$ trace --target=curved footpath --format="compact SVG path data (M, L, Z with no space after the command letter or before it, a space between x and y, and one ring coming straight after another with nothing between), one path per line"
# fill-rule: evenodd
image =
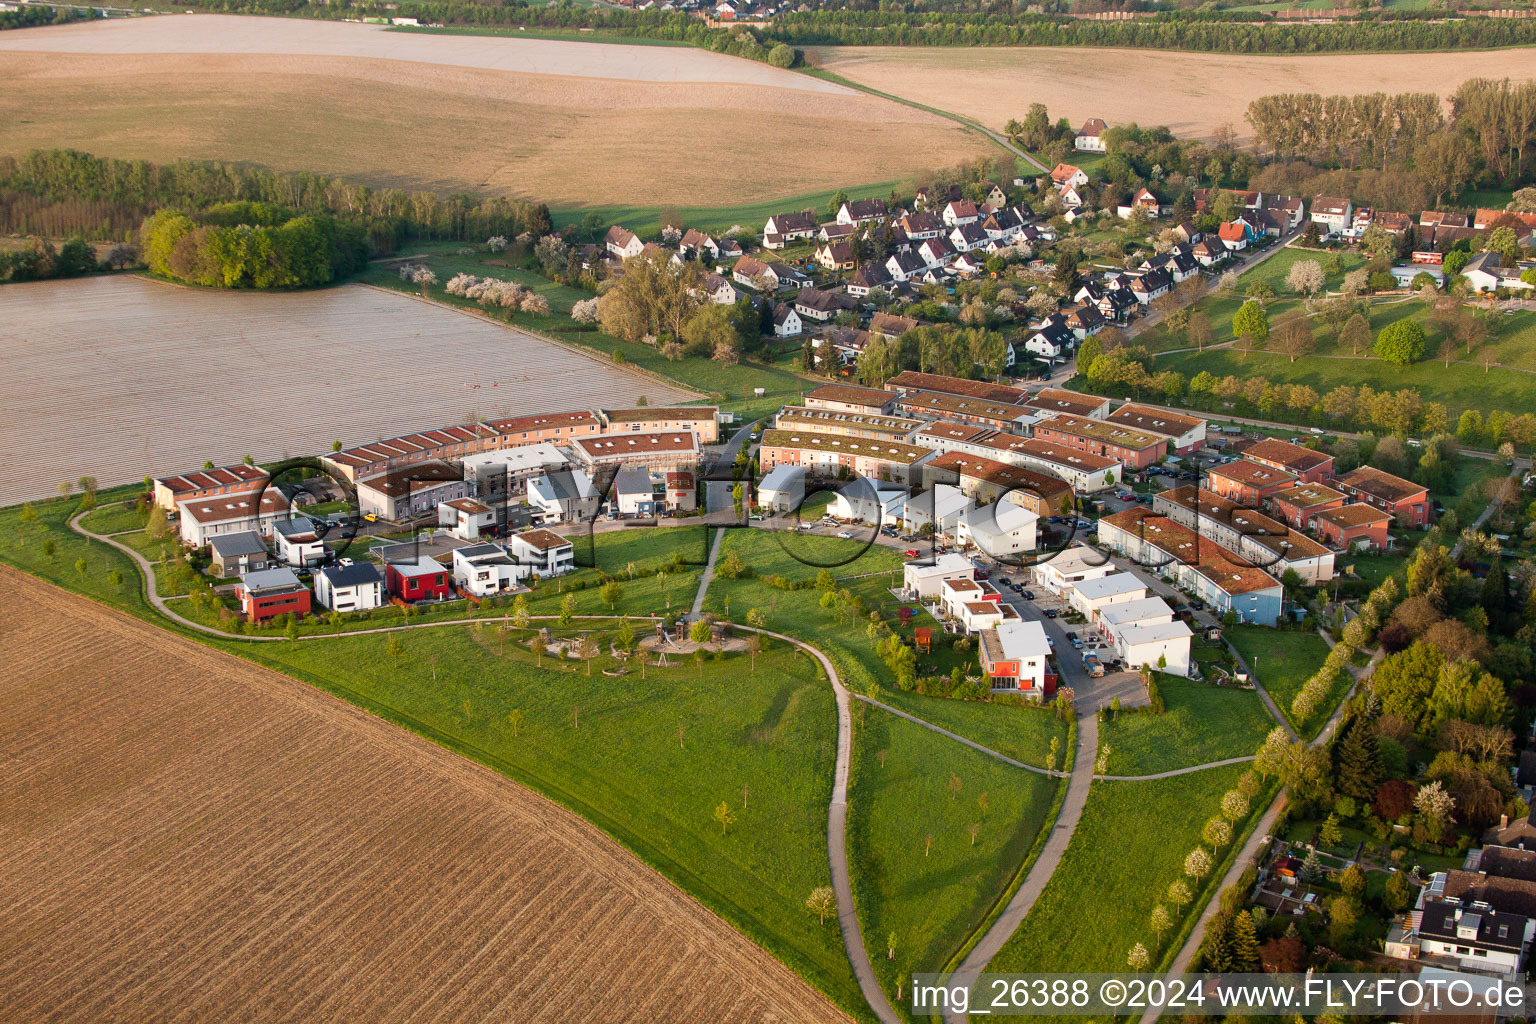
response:
M883 1024L903 1024L889 1003L874 974L863 939L853 897L846 848L847 792L851 766L851 717L849 693L829 658L813 646L788 635L742 626L736 627L779 639L806 652L821 666L833 688L838 714L838 737L833 790L829 806L828 849L830 872L838 907L838 921L848 957L864 997ZM145 597L160 614L183 626L227 640L250 642L290 642L286 638L239 636L190 620L170 610L157 592L154 565L139 552L105 535L93 533L78 523L84 511L70 518L69 527L79 534L107 544L129 555L141 571ZM398 625L328 634L311 634L297 638L301 641L323 640L341 637L511 620L511 616L492 616ZM711 566L718 551L721 531L717 531L710 557ZM613 620L611 616L576 616L581 619ZM702 583L695 608L701 607L704 588ZM535 620L551 620L557 616L530 616Z

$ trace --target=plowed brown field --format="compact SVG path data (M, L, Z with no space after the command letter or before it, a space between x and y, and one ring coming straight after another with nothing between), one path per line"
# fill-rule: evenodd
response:
M843 1016L809 986L605 836L563 809L496 774L295 680L177 637L0 566L6 611L0 617L0 764L0 1018L9 1024L37 1021L146 1022L837 1021Z

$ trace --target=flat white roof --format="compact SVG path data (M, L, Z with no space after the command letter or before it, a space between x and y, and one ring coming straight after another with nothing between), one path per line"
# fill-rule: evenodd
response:
M1147 584L1132 573L1116 573L1107 576L1075 583L1074 587L1081 596L1089 600L1119 595L1147 589Z
M996 631L1004 656L1010 660L1034 657L1045 657L1051 654L1051 647L1042 624L1034 620L1004 621L997 627Z
M958 488L952 485L941 484L908 499L908 505L916 508L925 514L929 514L935 519L943 519L969 508L974 502Z
M1173 614L1172 610L1162 598L1154 596L1105 606L1099 613L1103 621L1112 625L1131 624L1154 620L1171 618Z
M565 465L568 460L564 453L549 441L467 455L458 460L467 468L478 469L493 466L505 466L507 470L514 473L531 470Z
M1193 633L1187 624L1180 619L1171 622L1140 624L1126 627L1120 634L1121 639L1126 647L1133 647L1145 643L1166 641L1192 637Z
M910 562L905 565L905 571L920 578L937 575L939 576L962 571L974 572L974 566L968 559L953 552L937 556L932 565Z

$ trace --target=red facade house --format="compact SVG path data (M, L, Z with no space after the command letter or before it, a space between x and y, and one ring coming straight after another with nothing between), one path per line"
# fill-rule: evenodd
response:
M1337 485L1343 492L1360 502L1390 514L1401 526L1423 528L1429 525L1430 517L1428 491L1426 487L1369 466L1362 466L1338 478Z
M1314 520L1316 533L1323 542L1342 551L1362 548L1379 551L1386 548L1392 515L1363 502L1322 510L1316 514Z
M391 596L407 602L443 600L452 595L451 574L449 569L433 559L424 557L412 562L390 562L386 564L386 582L388 591Z
M237 589L242 611L250 622L259 623L290 613L299 619L311 611L311 592L287 566L243 574Z

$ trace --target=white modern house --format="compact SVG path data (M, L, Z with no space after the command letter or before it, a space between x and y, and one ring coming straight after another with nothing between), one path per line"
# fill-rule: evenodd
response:
M530 573L543 577L549 577L571 571L575 568L573 542L547 529L534 529L514 535L508 540L508 552L519 564L527 567Z
M964 513L975 504L960 488L947 484L939 484L907 499L903 507L903 527L908 534L923 534L925 527L931 527L933 536L952 537Z
M1119 630L1116 650L1128 668L1135 669L1145 666L1175 675L1188 677L1190 669L1190 652L1193 634L1188 625L1179 619L1171 622L1126 625Z
M1133 573L1118 573L1076 582L1069 593L1068 599L1072 607L1091 622L1095 621L1097 610L1107 605L1141 599L1148 595L1148 585Z
M757 502L759 506L781 513L793 511L801 505L805 496L805 481L804 470L801 466L781 465L775 467L760 479L757 489Z
M278 560L290 566L309 567L318 565L325 560L326 548L311 520L306 517L277 520L273 525L275 548Z
M647 517L656 514L657 503L652 479L649 470L636 466L623 466L615 476L610 495L610 503L616 507L620 515L641 516Z
M526 497L529 505L536 509L544 522L588 522L595 519L602 498L585 472L579 468L535 477L526 482Z
M871 480L860 477L844 486L835 496L827 511L836 519L857 521L879 526L900 525L908 489L889 482Z
M967 558L953 553L941 555L932 561L922 560L905 563L903 569L903 590L910 598L929 602L937 600L945 581L955 579L974 579L975 568Z
M1036 550L1038 515L1018 505L1004 501L974 507L963 514L958 524L957 541L962 547L973 546L990 556L1001 559Z
M1046 590L1060 597L1066 597L1077 583L1107 576L1118 571L1115 565L1104 555L1083 545L1075 545L1036 565L1034 569L1034 580Z
M478 540L481 534L495 528L496 514L492 507L474 498L462 498L438 504L439 525L457 539L468 541Z
M1034 620L1013 620L981 633L980 660L983 669L990 676L992 689L996 691L1018 691L1040 697L1048 695L1049 659L1052 649L1042 624Z
M340 613L369 610L383 606L385 598L385 580L377 567L370 562L361 562L350 565L335 565L324 568L314 577L314 591L317 604Z
M529 569L511 557L498 545L486 543L454 549L452 556L452 573L455 584L468 593L482 598L510 591L517 586L521 578L529 573Z

